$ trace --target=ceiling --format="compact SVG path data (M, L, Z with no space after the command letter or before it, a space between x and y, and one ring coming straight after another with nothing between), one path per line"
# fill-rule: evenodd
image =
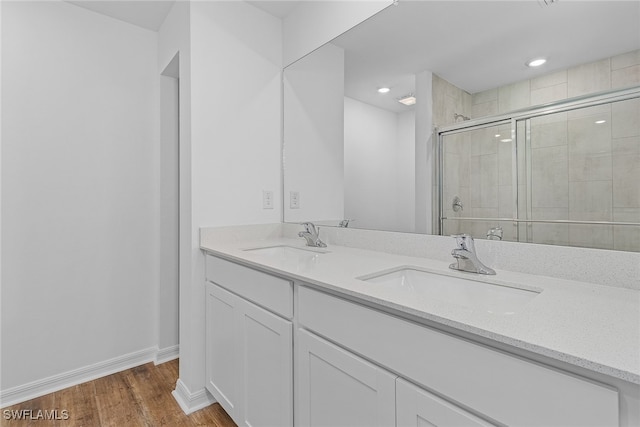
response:
M400 0L396 6L391 6L331 42L345 49L345 93L349 96L379 107L403 112L408 108L396 102L396 98L415 91L415 73L428 70L470 93L477 92L630 51L640 49L640 1L588 0L536 0L502 1L473 0L469 1ZM157 32L176 0L67 0L73 4ZM279 18L284 18L304 0L254 0L246 2ZM549 62L539 69L528 69L523 63L537 56L545 56ZM391 92L382 96L375 90L382 86L391 87Z
M285 17L299 4L301 0L283 0L279 1L265 0L252 0L254 1L245 0L250 4L261 9L266 12L272 15L281 19Z
M158 31L176 0L66 0L67 2L104 15L135 25L154 31ZM265 0L255 0L246 2L268 13L281 19L285 17L299 4L301 0L281 0L277 1ZM202 0L205 1L218 1L216 0Z
M414 90L416 73L427 69L471 94L627 52L640 48L640 1L601 1L557 0L547 6L542 0L503 1L420 1L400 0L397 6L391 6L331 42L345 49L345 92L347 96L393 111L407 111L405 107L394 99ZM538 69L526 68L525 62L536 57L548 58L548 63ZM385 95L378 94L376 88L386 85L393 90Z
M176 0L141 0L135 1L105 0L85 0L75 1L67 0L67 2L104 15L135 25L154 31L158 31Z

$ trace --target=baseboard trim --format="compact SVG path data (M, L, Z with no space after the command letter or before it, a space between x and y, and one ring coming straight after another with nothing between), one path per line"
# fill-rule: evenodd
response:
M0 390L0 407L2 408L27 401L41 396L118 372L151 362L159 364L176 358L179 351L178 346L160 350L156 347L152 347L127 354L80 368L5 390Z
M156 353L154 364L157 365L179 358L179 345L173 345L175 346L167 347L162 349L158 349Z
M194 393L192 393L184 383L179 378L176 383L176 387L172 394L175 399L184 413L188 415L196 411L206 407L216 402L212 395L204 388L201 389Z

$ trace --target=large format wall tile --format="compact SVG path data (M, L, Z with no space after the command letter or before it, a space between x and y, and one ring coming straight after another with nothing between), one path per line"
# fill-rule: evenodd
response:
M509 186L513 185L512 179L513 173L513 141L498 141L497 145L498 149L498 166L499 178L498 182L500 186Z
M580 116L569 120L568 125L569 181L599 181L612 179L612 161L611 122L609 110L598 107L590 107L576 113L568 117Z
M603 60L582 65L572 68L568 70L568 97L573 97L592 93L610 89L611 85L611 72L610 59Z
M640 226L614 226L613 233L614 249L618 250L633 251L640 251ZM640 223L640 208L614 208L613 213L614 221L619 222Z
M640 65L636 65L634 66L628 67L617 70L612 70L611 75L611 87L615 89L620 88L621 89L640 84Z
M531 105L530 101L531 95L530 83L529 79L524 81L501 87L498 90L498 109L500 113L507 112L527 107Z
M612 133L612 138L620 138L640 135L640 98L637 98L624 101L613 103L611 107Z
M622 88L640 84L640 49L639 50L616 56L611 58L611 70L612 88Z
M609 225L587 225L569 224L569 245L573 246L594 248L603 249L613 249L613 226Z
M568 87L567 83L562 83L557 85L538 89L531 91L531 105L541 105L565 99L567 99L568 95Z
M612 180L596 181L574 182L569 182L569 219L575 220L594 221L612 221L613 204L611 195L612 193Z
M617 70L623 68L629 67L631 66L640 65L640 50L637 50L615 56L611 58L611 70Z
M567 146L556 146L531 150L531 165L532 183L531 187L532 197L532 207L537 208L564 208L568 207L569 186L567 166Z
M531 105L538 105L556 101L566 99L568 95L567 74L567 70L563 70L561 71L548 74L532 79L531 80Z
M615 149L613 157L613 206L617 207L634 208L640 208L640 152L639 143L640 137L623 138L615 140Z
M484 208L494 208L497 212L498 204L498 154L480 155L480 203L479 207Z
M488 102L477 104L472 105L472 118L479 118L498 114L498 100L493 100Z
M556 86L567 82L567 70L563 70L559 71L550 73L531 79L531 90L536 90L544 88Z
M532 223L530 241L534 243L565 245L569 243L569 225L567 224ZM568 208L532 208L532 219L539 220L568 220Z
M566 113L560 113L565 119L561 121L555 121L549 122L549 116L538 117L531 119L531 148L540 148L552 146L565 145L567 144L567 126ZM552 116L556 116L559 114L554 114Z
M513 187L510 185L501 186L498 187L499 206L498 204L498 216L501 218L513 218L515 215L514 209L515 199L513 193Z

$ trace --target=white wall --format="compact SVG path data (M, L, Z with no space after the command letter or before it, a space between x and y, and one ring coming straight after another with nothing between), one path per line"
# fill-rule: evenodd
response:
M344 50L331 44L327 44L315 52L287 68L284 77L284 96L286 100L284 107L284 161L286 172L284 183L284 219L289 222L340 220L344 218L344 95ZM300 196L300 208L290 208L290 191L297 191Z
M201 339L198 334L197 318L193 319L191 315L193 302L194 284L204 273L196 271L195 263L197 254L194 254L194 228L192 201L191 117L191 2L176 1L158 32L158 74L165 70L178 54L179 82L179 277L179 329L180 359L179 364L180 380L186 383L195 384L198 379L194 375L191 362L198 353L198 348L192 344Z
M158 346L160 350L169 351L179 344L179 238L179 170L178 164L179 158L179 79L161 74L160 78L161 90L161 101L160 178L160 222L158 302ZM178 55L169 67L174 66L179 59Z
M200 227L239 224L280 222L281 216L281 108L282 26L282 21L248 4L232 2L177 2L159 32L159 63L162 70L178 50L180 54L180 377L175 395L184 410L190 411L206 404L204 385L204 339L204 268L198 233ZM313 31L301 26L288 34L290 38L306 38L319 31L320 36L301 56L340 34L332 24L336 16L323 17L306 16L321 25ZM262 190L274 190L275 209L262 210ZM361 11L343 17L351 21L347 28L360 21Z
M176 2L158 35L63 2L2 2L2 143L2 389L127 354L156 345L158 320L157 282L160 269L158 243L160 215L159 108L159 74L178 52L180 60L180 377L191 391L204 390L204 269L198 245L199 226L279 221L280 217L280 71L282 64L282 21L241 2ZM306 14L306 21L318 23L314 28L298 26L289 32L289 41L306 40L292 57L302 56L374 13L364 4L340 9L342 13ZM261 210L261 189L274 189L276 210Z
M207 399L189 400L203 397L205 381L205 302L204 257L199 248L199 227L279 222L281 217L280 201L281 77L281 20L243 2L224 2L194 2L187 6L175 5L175 12L161 29L161 55L169 60L174 49L180 49L181 178L180 349L180 386L192 395L182 396L183 410L190 411L205 403ZM262 209L262 190L274 191L274 209ZM186 93L182 83L185 78L189 79L188 105L183 105ZM188 8L188 18L178 19L176 8ZM183 126L188 126L191 135L183 135ZM185 109L190 118L184 117Z
M357 220L352 226L359 228L399 231L412 231L414 226L414 149L415 145L413 112L397 113L378 108L351 98L344 97L344 105L345 217Z
M396 190L397 206L396 216L397 220L395 231L410 232L415 232L415 189L416 185L415 168L415 149L416 145L415 128L416 119L415 108L406 112L397 114L398 120L396 154L396 174L397 186Z
M156 330L156 308L157 258L150 248L157 247L159 92L155 33L89 11L64 2L2 2L2 232L2 393L24 384L154 347Z
M433 217L432 213L433 199L437 193L434 188L435 180L434 176L435 172L432 166L435 162L435 156L433 136L433 123L432 86L433 74L429 71L424 71L416 74L416 96L418 100L415 106L415 181L415 232L432 234Z
M302 1L283 21L283 65L286 66L306 55L319 47L392 4L393 0L370 0L342 1L322 0L320 1Z

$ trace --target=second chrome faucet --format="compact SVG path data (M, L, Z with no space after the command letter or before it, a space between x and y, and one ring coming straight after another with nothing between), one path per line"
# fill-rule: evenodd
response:
M299 237L304 237L307 243L307 246L316 247L321 247L323 248L327 246L319 237L319 227L316 227L313 223L309 222L301 223L305 230L298 233Z
M481 274L492 275L496 275L496 271L485 265L478 259L473 238L469 234L452 235L456 240L457 247L450 252L456 260L454 263L450 264L449 268L461 271L470 272Z

